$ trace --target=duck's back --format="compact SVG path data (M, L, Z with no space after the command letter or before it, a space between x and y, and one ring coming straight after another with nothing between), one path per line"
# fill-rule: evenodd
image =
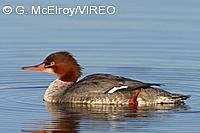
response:
M130 89L135 90L133 89L141 88L145 88L150 86L152 84L144 83L139 81L126 78L118 76L116 76L109 74L94 74L92 75L86 76L86 77L76 83L76 84L72 86L70 90L77 93L91 93L102 94L111 93L113 88L116 88L116 91L113 90L114 91L113 93L117 91L124 90L124 91Z

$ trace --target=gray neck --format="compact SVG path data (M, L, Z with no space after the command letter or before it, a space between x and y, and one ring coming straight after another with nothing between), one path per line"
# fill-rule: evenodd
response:
M44 100L47 102L55 103L57 102L61 102L62 98L64 95L67 89L71 87L73 83L74 82L65 82L58 79L57 79L53 81L49 86L46 91L44 95Z

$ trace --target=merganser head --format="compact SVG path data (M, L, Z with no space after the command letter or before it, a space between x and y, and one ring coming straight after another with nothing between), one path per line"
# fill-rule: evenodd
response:
M65 51L60 51L62 52L58 52L51 54L45 58L45 59L41 64L33 66L23 67L21 68L24 70L34 70L38 71L51 73L53 74L57 74L59 80L61 80L67 82L76 82L77 80L81 75L81 68L80 66L75 59L70 53Z

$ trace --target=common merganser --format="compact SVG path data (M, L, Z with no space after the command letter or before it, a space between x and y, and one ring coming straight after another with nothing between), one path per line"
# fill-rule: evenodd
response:
M140 105L159 104L172 103L170 104L184 103L184 99L185 100L191 96L186 95L171 93L159 88L153 87L151 86L160 86L160 84L144 83L143 82L119 76L115 76L110 74L93 74L85 77L77 82L78 79L82 74L80 66L75 59L70 53L65 51L62 51L51 54L47 57L44 60L41 64L33 66L23 67L22 70L33 70L55 74L57 74L57 79L50 84L46 91L44 95L44 101L54 103L76 103L99 104L125 104Z

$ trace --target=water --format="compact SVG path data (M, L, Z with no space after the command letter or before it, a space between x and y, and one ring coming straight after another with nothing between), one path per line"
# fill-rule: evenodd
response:
M200 114L200 81L200 64L199 60L200 56L200 40L199 36L200 30L200 9L198 0L170 0L166 1L154 0L144 0L136 1L132 0L122 1L89 1L85 2L63 1L61 2L49 1L32 2L28 1L16 1L8 2L4 0L0 4L1 9L5 5L12 5L10 6L23 5L28 8L32 5L42 5L40 6L53 5L71 6L80 5L114 5L117 12L113 15L79 15L70 17L62 15L4 15L1 10L0 32L0 71L1 75L0 80L0 132L6 133L25 132L84 132L105 132L112 133L127 132L150 133L161 132L184 133L199 132ZM48 86L50 82L56 78L54 75L36 72L19 70L22 66L40 63L44 57L50 53L61 50L67 50L75 55L80 64L84 67L84 72L83 76L90 74L99 72L115 74L144 81L145 82L164 83L163 89L173 92L188 94L193 96L182 106L172 106L168 105L162 106L138 108L134 110L128 107L118 106L62 105L51 105L47 104L42 101L44 91Z

